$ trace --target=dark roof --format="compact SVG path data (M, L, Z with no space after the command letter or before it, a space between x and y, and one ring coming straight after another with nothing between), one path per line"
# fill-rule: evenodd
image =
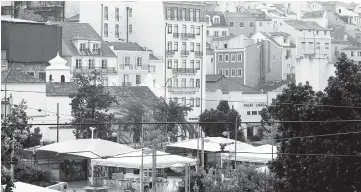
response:
M329 29L327 29L322 27L315 22L313 21L308 21L292 20L285 20L284 22L293 27L299 30L319 30L324 31Z
M79 22L80 14L79 13L69 18L66 18L65 21L68 22Z
M214 50L210 48L207 48L206 51L206 55L214 55Z
M149 57L150 60L161 60L158 58L152 54L150 54Z
M74 36L77 36L82 37L89 40L94 40L99 41L101 42L101 46L102 56L112 56L116 57L116 56L106 43L105 43L93 28L87 23L66 22L61 22L57 23L54 23L62 27L62 30L63 40L73 55L80 55L77 49L74 45L72 41Z
M4 83L20 83L18 84L25 83L37 83L35 84L42 83L46 83L46 82L42 80L29 75L22 72L18 70L10 69L1 72L1 82Z
M262 94L262 92L255 89L251 87L244 85L241 84L231 78L227 78L221 75L206 75L206 91L209 92L215 92L216 90L220 90L225 94L229 93L231 91L240 91L244 94Z
M256 20L257 21L272 21L272 19L265 14L266 13L258 9L248 9L243 11L246 12L252 15L252 18L253 16Z
M304 18L316 18L323 17L325 11L323 10L319 11L308 12L304 13L305 14L301 17Z
M241 12L243 13L237 12L226 12L225 15L226 21L229 17L238 18L254 18L250 13L246 12Z
M208 11L207 10L206 15L209 15L210 17L210 23L213 25L207 27L228 27L224 14L222 12L214 11ZM215 16L219 16L220 18L220 23L213 23L213 17Z
M270 81L260 84L256 85L254 88L263 92L267 92L272 91L282 86L287 84L289 82L285 80L280 80L282 81Z
M114 46L114 50L118 50L133 51L145 51L145 49L140 46L136 43L117 42L108 42L106 43L110 46Z
M286 37L290 36L290 34L283 32L270 32L268 33L272 36L281 36Z
M351 46L343 48L340 50L361 50L361 47L359 46Z
M284 37L288 35L287 33L279 32L273 32L278 34L277 35L273 35L273 36L269 33L265 32L259 32L262 34L269 40L275 44L279 47L291 48L295 48L296 47L295 44L291 43L290 42L290 46L285 46L278 43L273 37L275 36L284 36Z
M46 95L49 96L68 96L71 94L76 92L78 88L78 86L73 82L48 82L46 86Z
M357 45L358 43L357 39L352 36L346 32L344 28L336 28L331 31L331 36L333 40L341 40L343 41L346 34L347 38L347 41L354 45Z

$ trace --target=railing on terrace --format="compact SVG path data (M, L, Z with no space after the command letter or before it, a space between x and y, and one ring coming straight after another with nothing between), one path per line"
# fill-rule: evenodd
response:
M135 70L149 70L150 66L149 64L144 64L140 66L139 66L132 64L131 65L125 64L120 64L119 67L119 69Z
M181 38L195 38L195 34L189 33L181 33Z
M203 57L203 52L201 51L195 51L195 56L198 57Z
M172 69L173 73L174 74L189 73L195 73L193 74L197 73L197 69L193 68L174 68Z
M181 92L186 93L193 92L191 93L195 92L198 92L200 88L198 87L168 87L168 90L171 92Z
M102 73L117 73L116 68L114 67L91 67L93 68L86 67L82 67L80 68L74 67L72 71L74 73L91 73L93 71L98 71Z
M182 57L183 56L188 56L189 55L189 51L183 50L181 52Z
M175 51L173 50L166 50L166 55L169 56L175 55Z

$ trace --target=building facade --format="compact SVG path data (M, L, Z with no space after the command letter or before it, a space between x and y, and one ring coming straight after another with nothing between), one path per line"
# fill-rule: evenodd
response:
M207 43L209 43L215 38L227 36L229 35L229 31L228 26L225 19L224 14L220 12L211 11L207 11L206 14L207 29L206 31L207 39Z
M361 47L359 46L349 46L347 47L341 48L341 52L342 52L346 54L348 59L352 60L356 63L361 64Z
M244 12L243 13L237 12L226 12L225 15L227 24L229 27L229 31L230 35L237 35L242 34L248 37L253 35L255 32L255 28L256 20L251 14Z

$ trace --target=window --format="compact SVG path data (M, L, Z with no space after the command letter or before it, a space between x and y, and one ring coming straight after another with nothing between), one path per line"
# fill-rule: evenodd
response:
M185 20L186 18L186 9L184 8L182 8L182 19Z
M227 31L222 31L222 36L227 36Z
M327 31L324 31L324 35L327 35Z
M167 82L168 87L172 87L172 78L169 78Z
M104 36L107 37L108 37L108 24L106 23L104 23Z
M46 81L46 72L39 72L39 79L40 79L44 81Z
M196 99L196 107L199 107L200 105L200 98L198 96Z
M54 80L52 79L52 75L49 75L49 81L50 81Z
M178 33L178 25L176 24L174 24L174 33Z
M178 8L174 8L174 19L177 20L178 20Z
M189 87L194 87L194 80L195 79L191 78L189 83Z
M234 22L230 22L230 27L234 27Z
M142 57L137 57L137 66L140 67L142 66Z
M351 56L354 56L354 52L352 50L351 52Z
M185 106L186 106L186 98L184 96L182 99L182 105Z
M329 43L325 43L325 49L329 49Z
M200 27L198 25L196 28L196 35L200 35Z
M182 51L186 51L186 42L182 42Z
M200 79L196 79L196 87L199 88L200 88Z
M257 111L252 111L252 115L257 115Z
M250 27L253 27L254 25L254 23L252 22L250 22Z
M124 58L124 62L125 66L129 66L130 64L130 57L129 56L125 56Z
M218 55L219 62L223 62L223 55L219 54L221 55Z
M190 52L194 52L194 42L191 42L190 45Z
M174 62L174 68L178 68L178 59L175 59Z
M237 75L238 77L242 77L242 69L240 68L238 69L237 70Z
M224 44L224 48L227 48L229 46L226 44Z
M129 17L132 17L132 8L129 8Z
M190 21L193 21L194 19L194 10L192 9L190 9Z
M220 23L220 18L218 16L213 18L213 23L218 24Z
M196 9L196 21L200 21L200 10L198 9Z
M167 50L170 51L172 50L172 42L170 41L168 41L167 46L168 44Z
M237 57L237 61L240 62L242 61L242 54L238 54Z
M189 103L190 107L194 107L194 98L192 97L191 96L190 101Z
M33 77L35 76L35 73L33 72L27 72L27 74Z
M196 69L200 69L200 60L197 60L196 63Z
M361 52L358 52L358 56L361 56Z
M174 42L174 51L178 51L178 42Z
M225 54L225 62L229 62L229 54Z
M82 67L82 59L76 59L76 69L81 69Z
M262 27L263 26L263 22L259 22L259 27Z
M194 60L190 60L190 68L194 69Z
M172 67L172 60L170 59L168 59L168 69L171 69Z
M274 54L273 56L273 60L274 62L276 58Z
M136 83L137 85L141 84L141 75L136 75Z
M117 23L115 26L115 37L118 38L119 38L119 26Z
M167 18L170 19L171 15L171 8L167 8Z
M206 35L209 36L209 30L206 30Z
M95 67L95 61L96 60L92 59L87 60L89 61L89 69L94 69Z
M284 40L284 43L287 43L287 38L282 39Z
M132 24L129 24L129 32L131 35L132 31Z
M236 69L231 69L231 77L236 77Z
M223 75L223 69L219 69L219 75Z
M187 26L186 25L182 25L182 33L187 33Z
M231 57L231 62L236 62L236 54L232 54Z
M247 111L247 115L251 115L251 111Z
M101 61L102 69L107 69L107 59L102 59Z
M194 25L192 25L190 26L191 34L195 34L195 32Z
M218 37L219 36L219 32L218 31L214 31L214 37Z
M339 9L339 13L341 13L341 9Z
M107 20L108 20L108 8L106 5L104 8L104 19Z
M104 77L102 78L103 86L108 86L108 78L107 77Z
M171 34L172 32L172 25L170 24L168 24L168 34Z
M182 78L181 85L181 87L186 87L186 78Z
M118 21L119 21L119 8L115 8L115 20Z
M61 82L65 82L65 76L63 75L61 75Z
M225 76L228 77L229 77L229 69L225 69Z
M84 43L80 43L80 51L85 51L86 49L86 44Z
M240 22L240 27L244 27L244 22Z
M197 43L196 46L196 51L200 52L200 43Z
M182 60L182 68L186 68L186 60Z
M178 78L174 78L174 83L173 81L174 87L178 87Z

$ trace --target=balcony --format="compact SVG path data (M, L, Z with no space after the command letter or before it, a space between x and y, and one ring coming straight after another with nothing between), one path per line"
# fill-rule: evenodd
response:
M187 38L185 39L190 38L195 38L195 34L189 33L181 33L181 38Z
M140 66L132 65L124 64L120 64L119 67L119 69L126 70L149 70L149 64L144 64Z
M189 55L189 51L182 50L181 52L181 56L188 56Z
M175 51L173 50L167 50L166 53L167 56L174 56L175 55Z
M122 86L132 86L132 83L130 82L122 82Z
M179 33L173 33L173 38L179 38Z
M102 53L101 49L92 49L92 53L93 55L97 55L101 56L102 54Z
M172 71L174 75L181 74L195 74L197 73L197 69L193 68L173 68Z
M195 51L195 56L198 57L203 57L203 52L201 51Z
M198 87L168 87L168 91L173 93L176 94L192 93L194 93L198 92L200 88Z
M96 71L107 74L113 74L118 72L116 70L115 67L95 67L91 68L87 67L78 68L74 67L72 71L72 73L90 73L94 71Z

